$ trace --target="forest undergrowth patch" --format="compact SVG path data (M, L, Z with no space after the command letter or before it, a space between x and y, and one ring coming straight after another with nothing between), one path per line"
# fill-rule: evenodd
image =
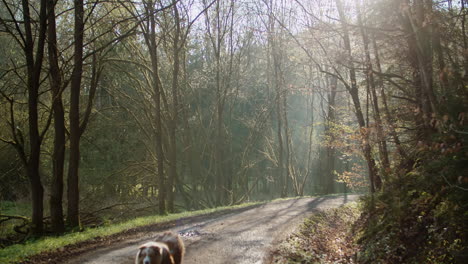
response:
M359 225L356 229L359 235L358 243L360 247L357 259L359 263L457 263L468 263L468 178L468 155L461 151L454 151L440 156L440 144L428 147L420 151L417 162L412 166L390 176L386 182L384 190L374 195L363 198L363 213L358 221Z
M307 218L297 231L289 236L286 240L281 243L271 252L268 263L273 263L277 264L282 263L354 263L353 260L358 248L353 235L353 226L355 222L359 217L361 212L357 203L350 203L339 208L328 209L324 211L320 211Z

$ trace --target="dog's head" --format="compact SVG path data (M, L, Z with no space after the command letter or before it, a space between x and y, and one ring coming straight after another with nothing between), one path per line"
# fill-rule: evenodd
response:
M140 246L138 252L136 256L135 264L159 264L163 263L163 260L167 257L169 250L166 244L158 242L148 242Z

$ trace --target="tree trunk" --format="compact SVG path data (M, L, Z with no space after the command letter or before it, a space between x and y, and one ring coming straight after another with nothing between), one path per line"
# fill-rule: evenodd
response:
M461 0L461 13L460 11L461 17L461 23L463 40L463 44L464 70L464 74L463 79L466 83L468 80L468 42L466 34L466 14L465 10L466 0ZM466 92L465 95L466 97Z
M326 186L326 193L330 194L335 192L334 184L335 182L335 176L334 172L335 168L335 150L332 145L335 139L333 132L330 132L335 122L336 116L336 106L335 102L337 90L337 77L331 77L331 81L329 82L330 90L328 101L328 113L326 122L327 122L326 128L326 132L330 139L330 141L326 148L326 155L327 159L326 164L326 173L324 173Z
M232 72L233 48L232 38L234 5L234 1L227 1L228 6L220 6L226 2L220 1L216 1L215 10L215 17L213 23L210 22L210 17L205 9L206 19L207 33L212 46L215 62L215 76L214 83L215 95L214 118L215 122L214 143L214 171L215 203L219 205L224 204L228 201L228 195L231 191L231 174L226 163L227 150L226 147L225 119L226 98L230 85L230 79ZM223 71L223 62L224 56L223 50L228 50L227 53L230 57L228 66L231 66L227 70ZM227 36L231 36L230 46L226 47L225 43ZM210 29L213 25L213 30Z
M441 88L443 94L447 94L447 93L449 89L448 74L448 70L445 63L442 42L441 38L440 29L437 25L434 25L434 29L433 40L435 53L437 54L437 59L439 67L439 80Z
M220 48L220 39L218 39L218 43L216 52L215 57L216 55L216 141L215 149L216 155L216 163L215 167L216 169L215 178L216 205L222 205L224 201L225 185L224 164L224 135L223 131L224 117L223 119L224 106L222 97L221 92L221 75ZM219 36L220 32L218 32L218 37Z
M408 56L413 72L414 94L417 103L418 113L415 117L415 121L418 129L417 137L421 140L428 140L432 130L431 125L432 114L437 112L435 95L433 89L432 70L432 43L431 41L429 23L426 23L427 11L432 12L432 5L425 1L416 1L411 5L410 1L406 0L402 0L401 4L407 8L402 8L401 19L403 28L406 32L408 36L407 41L409 48ZM411 8L413 8L414 16Z
M285 182L283 174L283 152L284 154L283 146L282 125L281 94L281 87L279 83L279 78L280 72L278 62L279 64L279 59L277 53L278 52L277 47L276 40L273 35L275 30L275 20L272 8L273 8L273 0L268 0L269 13L267 29L268 35L268 49L269 53L267 57L267 71L268 93L268 97L274 104L274 110L276 113L276 118L272 115L271 123L272 127L275 122L277 123L276 134L278 142L278 153L276 174L276 178L275 182L277 191L279 191L282 197L286 197L285 188Z
M401 142L395 128L395 123L393 119L387 103L387 99L385 89L383 82L380 81L379 84L381 87L381 95L385 113L386 121L388 126L395 145L397 149L398 153L402 158L406 159L407 156L401 144ZM375 36L373 36L373 45L374 53L376 64L377 69L379 73L382 73L380 58L376 41Z
M312 75L313 75L312 71L312 67L310 64L309 68L309 72L310 76L308 82L309 87L307 88L311 89L312 94L311 95L310 102L309 107L310 105L310 130L309 134L308 151L307 165L305 175L301 184L299 192L299 196L303 196L304 194L304 190L307 180L311 174L312 168L312 150L313 144L314 122L314 108L315 96L315 92L312 92L312 79L313 81Z
M50 201L51 227L53 232L57 233L61 233L65 231L63 211L62 202L63 204L63 179L64 171L65 149L65 125L64 112L62 100L62 80L59 68L56 31L55 8L55 0L48 0L48 47L50 71L50 83L53 97L52 100L52 107L54 119L54 147L52 156L53 172L52 177Z
M174 203L174 197L175 183L177 176L177 127L179 106L178 105L178 82L180 66L179 65L179 53L180 49L179 45L180 27L180 23L179 14L176 2L173 0L174 20L176 28L174 33L173 46L173 65L172 74L172 96L173 100L172 105L172 119L169 126L169 133L171 149L169 160L168 194L168 208L169 212L175 212Z
M26 57L27 71L28 105L29 145L30 151L29 158L27 162L27 173L31 187L32 209L32 225L31 230L33 234L41 234L43 231L43 194L44 192L39 171L41 147L42 139L39 133L38 114L38 104L40 81L41 72L43 61L47 21L47 4L46 0L41 0L40 4L39 23L39 33L37 41L37 49L34 53L34 42L31 24L32 23L30 15L29 2L26 0L22 0L25 34L26 38L24 48Z
M79 211L79 171L80 149L80 138L81 134L80 127L80 93L83 68L83 50L84 28L84 13L83 0L74 0L75 13L74 44L74 66L71 79L70 96L70 112L69 110L70 134L69 139L70 139L69 162L67 186L67 197L68 199L67 222L72 228L80 226Z
M155 110L155 126L156 130L155 132L157 167L157 175L156 179L157 183L158 199L158 206L159 214L166 214L166 183L164 171L164 160L162 127L161 108L161 90L159 76L157 48L156 31L156 22L154 5L153 1L147 1L145 4L145 11L149 20L145 31L144 38L149 50L151 62L152 75L153 97Z
M294 178L295 177L293 173L291 171L291 159L292 155L291 151L292 145L288 121L287 102L287 93L286 90L283 94L282 102L284 126L285 144L286 144L285 149L285 181L286 197L289 190L290 181L293 185L293 186L296 196L298 192L297 183Z
M276 45L273 45L273 59L275 80L276 100L277 126L278 153L278 177L280 185L281 191L281 197L286 197L287 193L287 176L284 172L284 148L282 131L283 127L283 122L282 118L283 114L282 105L282 90L280 78L281 72L279 63L280 63L277 53L277 49Z
M374 117L376 124L377 135L379 143L379 154L382 164L384 171L387 172L390 170L390 163L388 155L387 144L384 135L379 105L378 99L376 91L376 85L374 77L373 68L369 48L369 38L363 23L361 10L360 6L359 1L357 1L358 21L361 33L363 40L364 49L365 53L366 73L368 84L370 87L372 97L373 109Z

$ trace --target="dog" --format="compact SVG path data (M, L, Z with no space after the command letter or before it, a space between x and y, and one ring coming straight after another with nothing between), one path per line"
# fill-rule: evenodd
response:
M183 257L185 253L185 248L182 239L178 235L171 232L166 232L156 237L156 241L152 241L142 244L138 249L137 256L136 254L135 264L181 264Z

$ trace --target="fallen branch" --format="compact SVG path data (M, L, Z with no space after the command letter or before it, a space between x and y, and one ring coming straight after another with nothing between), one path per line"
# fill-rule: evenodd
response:
M17 220L30 221L30 219L26 217L22 216L12 215L6 215L0 214L0 224L7 221L16 219Z
M23 221L23 223L19 225L15 225L13 226L13 230L18 233L21 234L25 235L29 233L29 229L30 219L26 217L22 216L14 215L6 215L0 214L0 224L1 224L8 221L15 220L19 220ZM22 229L26 227L28 227L24 230Z

